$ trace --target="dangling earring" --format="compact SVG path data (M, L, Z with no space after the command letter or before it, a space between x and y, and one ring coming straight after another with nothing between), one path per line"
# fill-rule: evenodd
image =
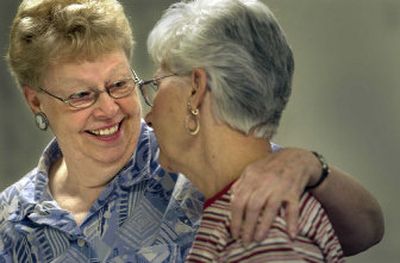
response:
M34 114L35 118L35 122L37 126L39 129L44 131L47 130L48 126L49 126L49 122L47 116L42 112L38 112Z
M187 104L187 108L189 113L190 114L186 116L185 123L185 128L188 130L189 134L193 136L198 134L200 130L199 112L199 110L197 109L192 109L192 107L190 101Z

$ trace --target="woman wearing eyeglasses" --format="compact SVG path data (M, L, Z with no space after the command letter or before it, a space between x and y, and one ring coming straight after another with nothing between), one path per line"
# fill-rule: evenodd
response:
M110 0L99 1L85 0L24 0L20 5L12 26L7 57L12 72L33 114L38 127L43 130L50 129L55 137L45 149L35 168L0 194L0 262L181 262L188 251L197 228L203 205L203 195L198 192L184 176L165 171L158 163L158 146L152 130L141 120L141 108L138 94L148 83L140 80L130 65L133 47L132 32L122 6L118 1ZM273 155L275 159L267 159L255 167L266 167L270 172L256 175L261 181L263 177L289 178L300 180L296 185L300 189L317 181L321 171L321 163L312 154L305 150L285 149ZM259 207L253 207L256 202L239 197L241 208L244 202L251 212L244 212L247 216L245 224L255 227L250 218L258 218ZM373 207L379 215L372 197L365 198L365 190L355 187L354 195L364 200L367 208ZM297 195L296 190L272 195L276 200L271 203L280 206L282 200L287 200L286 195ZM296 164L281 175L274 172L282 169L281 162ZM264 229L268 228L268 218L262 219ZM257 187L247 187L247 192L257 191ZM366 243L360 242L357 249L363 248ZM236 217L242 219L242 208ZM376 222L374 217L367 217L368 221ZM261 202L271 204L267 199ZM296 213L290 214L296 218Z
M160 165L168 170L185 174L206 198L202 220L187 260L189 262L344 262L343 253L335 230L342 234L340 225L331 224L323 207L312 195L323 189L329 191L325 181L333 178L325 161L319 153L314 153L322 165L322 174L318 181L306 188L299 201L299 226L297 235L292 236L287 231L286 212L291 208L286 207L279 210L267 235L256 242L240 239L231 230L233 209L231 205L232 187L248 164L267 158L276 150L270 140L277 130L281 115L290 97L294 64L292 52L281 28L268 7L258 0L194 0L171 5L150 33L148 40L148 49L158 69L153 81L143 81L154 86L142 87L145 100L152 107L145 120L153 128L160 147ZM336 171L334 176L342 176ZM276 182L270 181L271 186Z

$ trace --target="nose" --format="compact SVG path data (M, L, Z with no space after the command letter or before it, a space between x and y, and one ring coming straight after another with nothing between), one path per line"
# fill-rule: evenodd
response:
M95 104L96 109L94 114L98 117L112 117L116 115L119 110L120 106L119 105L114 98L110 97L107 93L108 92L104 92L100 93L98 98Z

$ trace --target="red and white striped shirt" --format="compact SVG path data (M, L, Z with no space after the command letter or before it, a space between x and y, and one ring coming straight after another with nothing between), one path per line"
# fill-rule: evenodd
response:
M258 243L255 242L245 247L231 236L230 227L231 214L230 209L230 192L228 187L207 202L203 214L202 220L186 262L344 262L343 253L337 237L327 216L320 203L310 193L305 193L302 197L300 201L299 233L295 239L291 239L287 232L287 226L284 216L284 211L282 208L274 221L265 240Z

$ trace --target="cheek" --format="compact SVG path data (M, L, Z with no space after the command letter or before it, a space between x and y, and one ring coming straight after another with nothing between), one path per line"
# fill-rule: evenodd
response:
M141 111L142 109L142 104L140 102L139 96L137 92L133 92L131 96L127 97L125 101L124 99L125 104L126 104L136 111Z
M129 113L135 116L139 115L140 116L141 116L142 110L141 104L138 96L136 92L132 95L132 96L125 99L123 99L120 101L120 105L123 109L124 111Z
M158 94L154 102L154 105L149 114L148 119L152 124L157 133L158 130L159 136L165 137L162 139L168 140L169 137L173 137L180 136L181 131L184 123L186 108L184 101L184 98L181 93L177 92L177 89L161 89Z
M73 113L75 112L65 113L59 114L54 118L50 121L50 125L52 128L56 136L58 135L67 133L70 134L83 131L87 122L90 117L90 114L85 114L85 112L79 112Z
M157 118L160 123L164 126L163 128L170 133L174 134L174 133L178 132L184 119L184 113L179 105L176 104L166 103L168 105L164 105L157 110Z
M56 136L65 133L69 133L72 131L79 131L83 126L87 119L88 119L89 115L86 111L70 111L65 109L69 109L64 105L55 105L54 103L51 103L43 105L42 110L46 115L49 121L50 127Z
M176 150L179 152L186 139L186 133L184 123L185 115L181 108L176 106L168 106L166 110L159 115L160 119L159 123L160 127L158 127L161 133L163 142L167 148L168 145L168 151L176 154Z

